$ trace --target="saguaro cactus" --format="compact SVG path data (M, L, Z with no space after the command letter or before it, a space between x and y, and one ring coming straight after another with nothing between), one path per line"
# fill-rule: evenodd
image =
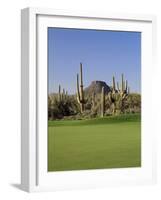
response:
M113 84L112 88L115 92L116 89L115 84L115 77L113 75Z
M58 101L62 100L61 99L61 85L59 85L58 94Z
M125 83L123 73L122 75L122 79L121 83L122 81L121 86L121 90L118 91L120 95L122 100L125 99L125 98L128 94L128 84L127 79Z
M67 98L65 96L65 89L63 87L63 91L61 97L62 95L62 99L63 99Z
M127 79L125 83L124 79L124 75L122 73L121 78L121 82L120 87L118 81L117 83L117 91L115 85L115 79L113 75L113 84L111 92L109 94L109 99L113 107L113 114L115 114L116 110L116 104L118 103L120 105L121 109L122 112L123 108L123 102L125 98L126 98L129 93L129 89Z
M63 87L62 93L61 90L61 85L59 85L58 92L58 98L57 99L59 102L63 100L67 99L68 95L68 93Z
M83 78L82 67L82 63L80 63L80 86L79 85L79 74L77 74L77 100L80 105L81 111L82 114L84 110L84 106L86 102L84 98L83 82ZM80 87L80 91L79 88L79 86Z
M130 94L130 87L128 87L128 94Z
M104 116L105 108L105 96L104 87L102 87L101 100L101 116L103 117Z

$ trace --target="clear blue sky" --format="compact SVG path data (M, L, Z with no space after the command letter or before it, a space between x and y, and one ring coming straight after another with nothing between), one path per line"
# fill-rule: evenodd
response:
M70 93L76 93L76 75L79 71L79 66L81 61L83 64L83 71L84 87L88 87L92 80L100 80L104 81L110 86L112 81L112 76L115 74L116 80L120 81L121 77L121 73L123 73L129 84L131 92L136 92L140 93L141 89L140 87L141 81L141 33L137 32L113 31L106 31L90 30L76 29L54 28L48 28L48 76L49 84L48 82L49 93L58 91L58 85L60 84L62 88L64 88Z

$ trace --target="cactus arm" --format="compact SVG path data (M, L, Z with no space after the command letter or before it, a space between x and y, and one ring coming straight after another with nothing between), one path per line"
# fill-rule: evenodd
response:
M119 84L117 81L117 87L118 93L120 91Z
M65 89L63 87L63 95L65 95Z
M128 94L130 94L130 87L128 87Z
M61 85L59 85L58 96L58 101L62 100L61 99Z
M115 91L116 90L115 83L115 77L113 75L113 90Z
M124 77L122 73L121 87L121 90L123 93L124 89Z
M79 84L79 74L77 74L77 98L79 104L80 102L80 97Z
M126 83L125 90L127 94L128 91L128 81L126 79Z
M82 63L80 63L80 86L83 86L83 78L82 67Z
M84 97L83 84L83 78L82 67L82 63L80 63L80 96L82 103L84 101Z
M65 97L65 89L63 87L62 98L63 100Z
M59 95L61 92L61 85L59 85Z

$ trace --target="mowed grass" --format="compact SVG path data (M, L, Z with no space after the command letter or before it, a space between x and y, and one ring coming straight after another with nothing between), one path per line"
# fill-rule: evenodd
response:
M50 121L48 127L48 171L58 171L73 170L96 169L114 168L133 167L141 167L141 124L140 115L123 115L125 116L112 117L108 117L88 120L58 121Z

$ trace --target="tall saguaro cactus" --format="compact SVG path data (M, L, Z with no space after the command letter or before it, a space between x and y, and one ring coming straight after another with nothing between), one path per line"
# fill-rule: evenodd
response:
M83 74L82 67L82 63L80 63L80 86L79 83L79 74L77 74L77 100L80 105L81 111L82 114L84 110L84 106L86 102L84 98L83 82Z
M65 91L64 87L62 91L61 90L61 85L59 85L58 92L58 98L57 98L59 102L63 100L67 99L68 95L68 93L69 92Z
M112 88L115 92L116 89L115 84L115 77L113 75L113 84Z
M61 99L61 85L59 85L58 96L58 101L62 100Z
M124 79L124 75L122 73L121 78L121 82L120 87L118 81L117 83L117 91L115 85L115 79L113 75L113 83L112 90L109 94L109 98L111 103L113 107L113 114L115 114L116 110L116 104L119 104L122 112L123 108L123 102L125 98L126 98L129 93L130 90L129 89L127 79L125 83Z
M101 116L103 117L104 116L105 108L105 96L104 87L102 87L101 100Z
M66 98L65 93L65 89L63 87L62 98L63 99L65 99Z
M125 99L125 98L128 94L128 84L127 79L125 83L123 73L121 77L122 77L121 83L122 81L121 86L121 90L118 91L120 94L122 100Z

